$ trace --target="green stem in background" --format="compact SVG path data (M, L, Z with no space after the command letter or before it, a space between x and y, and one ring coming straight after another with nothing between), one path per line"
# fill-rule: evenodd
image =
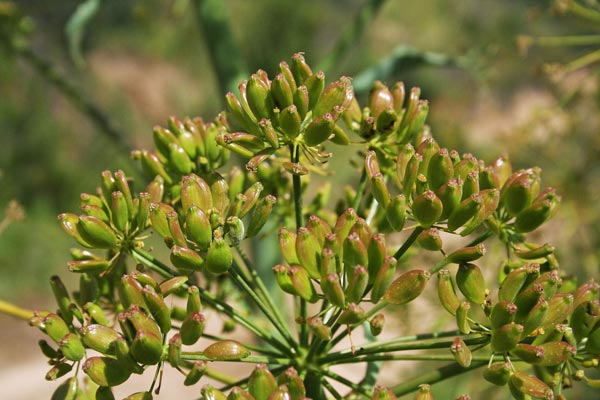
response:
M282 358L263 356L256 356L250 355L250 356L237 360L233 360L228 362L245 363L261 364L278 365L284 365L289 366L292 361L288 358ZM215 361L212 359L205 357L202 352L182 352L181 358L185 360L196 361Z
M414 242L417 238L421 232L423 232L424 228L420 226L417 226L412 232L408 238L405 241L398 251L394 254L394 258L398 260L401 258Z
M397 396L399 396L416 391L421 384L433 384L470 371L486 365L489 361L473 361L469 367L465 368L456 363L449 364L427 373L419 375L418 377L407 381L401 384L392 387L391 390Z
M416 354L412 355L378 355L360 356L353 358L331 363L333 365L346 364L350 364L362 362L383 361L456 361L455 357L451 355L423 355ZM488 362L490 358L489 356L480 356L476 357L472 357L472 361Z
M228 8L226 2L219 0L192 0L199 28L202 32L219 85L219 92L224 93L236 90L238 84L248 75L247 68L239 47L235 39L229 23Z
M366 185L367 179L367 175L365 167L364 169L363 167L360 180L356 191L356 195L353 201L352 206L353 209L358 210Z
M357 94L361 95L368 92L375 80L383 80L392 75L396 75L408 69L413 70L417 67L422 66L454 66L458 65L458 60L454 57L440 53L429 52L425 52L409 46L402 45L397 47L393 50L391 55L383 59L373 66L356 75L353 80L353 86Z
M575 1L571 1L567 4L569 4L569 11L573 14L580 17L587 19L594 22L600 22L600 12L594 10L590 8L585 7Z
M571 72L585 67L596 62L600 61L600 49L592 52L578 58L564 65L564 72Z
M354 48L368 26L375 18L386 0L368 0L360 9L351 26L344 31L332 50L318 65L318 69L328 72L335 66L340 64L343 59L352 48Z
M123 152L129 154L132 148L130 144L113 123L109 116L105 113L74 84L50 62L44 59L32 51L27 45L19 46L12 45L11 49L16 55L25 61L45 79L54 85L59 91L62 94L108 138ZM8 42L6 38L1 39Z
M522 38L527 39L532 44L545 47L574 46L584 46L600 44L600 35L574 35L572 36L546 36L536 37L526 36L522 36Z
M25 320L29 320L34 314L33 310L26 309L5 301L0 300L0 313L8 315Z

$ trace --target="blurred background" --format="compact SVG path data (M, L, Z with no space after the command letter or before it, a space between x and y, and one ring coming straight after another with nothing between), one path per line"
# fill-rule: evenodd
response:
M375 78L391 84L398 80L422 88L422 97L430 100L429 122L439 145L471 153L487 161L507 152L515 169L537 165L543 168L543 185L556 187L564 198L559 213L544 231L534 232L532 239L555 244L562 267L573 274L598 278L600 246L600 101L598 89L600 50L600 3L595 0L548 1L442 0L403 1L366 0L211 0L51 1L0 1L0 256L0 298L31 308L53 307L47 278L59 272L64 278L72 242L59 228L55 215L65 211L76 212L80 193L94 191L101 171L122 169L135 178L139 168L128 156L133 148L152 148L152 126L166 123L168 116L201 116L210 121L223 107L224 94L238 78L261 68L272 74L279 62L302 50L311 65L324 69L330 81L342 74L353 76L361 97ZM44 362L34 343L39 334L21 321L0 315L0 382L11 398L48 398L55 384L43 382ZM490 388L463 380L441 398L468 391L476 399ZM27 378L27 387L39 385L38 395L27 395L23 382L13 377ZM30 376L23 377L22 366L27 366Z

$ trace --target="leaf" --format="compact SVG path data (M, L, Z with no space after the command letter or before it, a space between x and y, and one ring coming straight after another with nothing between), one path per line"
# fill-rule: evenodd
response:
M96 14L100 8L101 0L84 0L76 9L65 26L65 32L68 42L70 56L75 65L79 67L84 67L85 63L81 49L82 40L86 27L90 21Z

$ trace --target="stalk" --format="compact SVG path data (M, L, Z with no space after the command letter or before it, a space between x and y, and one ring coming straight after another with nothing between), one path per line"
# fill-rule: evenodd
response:
M0 300L0 313L12 316L24 320L29 320L34 314L33 310L26 309L5 301Z
M414 242L417 238L421 232L423 232L424 228L420 226L416 226L410 235L403 244L394 255L394 257L398 260L401 258Z

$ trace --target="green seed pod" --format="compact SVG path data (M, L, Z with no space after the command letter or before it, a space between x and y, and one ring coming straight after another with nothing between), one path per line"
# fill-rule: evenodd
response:
M382 207L386 207L390 204L391 200L391 196L390 194L383 176L381 173L377 173L370 179L371 191L373 196Z
M340 254L341 250L339 241L336 234L332 233L326 235L322 253L321 262L321 275L324 275L324 270L326 274L327 273L341 272L341 265L336 265L335 256ZM340 271L337 270L339 267Z
M350 233L347 237L343 244L343 257L344 267L347 274L351 273L356 265L367 265L368 261L368 256L367 249L361 241L359 236L355 233Z
M394 103L394 99L392 93L387 86L380 81L375 81L369 93L369 98L368 102L372 115L376 118L383 112L391 108L393 109Z
M300 133L301 129L302 119L298 110L296 106L292 104L282 110L279 116L279 128L285 135L288 139L292 140L297 137ZM274 142L274 140L270 140L270 142Z
M294 75L288 64L284 61L282 61L279 65L279 69L280 73L282 73L290 87L292 92L295 92L297 88L297 84L294 78Z
M324 89L313 108L311 104L314 118L318 118L328 113L334 112L336 106L344 108L344 109L349 106L354 96L353 90L350 79L347 77L342 77L332 83ZM310 89L309 91L309 99L310 97Z
M191 173L194 168L194 164L188 155L183 147L177 143L170 143L169 146L169 154L167 158L169 159L169 163L174 170L178 173L183 175Z
M307 89L309 97L309 104L312 108L316 105L325 87L325 75L321 70L315 74L313 74L307 77L303 84Z
M598 297L600 285L592 278L577 288L574 293L574 307L577 307L581 304L588 301L593 301L599 298ZM562 288L564 290L564 283Z
M423 249L431 251L439 251L442 247L442 240L440 236L439 230L436 228L429 228L420 233L416 241Z
M290 277L295 293L301 297L309 302L313 303L317 301L318 297L316 292L310 279L309 273L303 267L299 266L292 266L288 268L288 276Z
M470 196L461 202L453 211L448 218L447 226L449 231L454 231L462 226L466 223L472 218L475 217L483 205L483 197L477 193Z
M172 242L176 245L183 248L188 248L187 240L180 225L179 220L179 216L176 212L172 212L167 214L167 221L169 228L170 234L169 232L169 237Z
M457 337L453 342L450 348L451 352L455 358L457 363L464 368L468 368L471 364L472 357L471 352L469 348L461 338Z
M214 274L221 274L227 272L233 263L233 255L230 246L222 238L215 238L212 242L207 252L206 259L206 267L208 271Z
M365 170L367 177L371 179L375 177L376 175L381 174L379 163L377 158L377 154L374 150L370 150L366 152L365 161Z
M109 215L105 212L103 208L93 205L82 205L80 208L82 212L86 215L91 216L98 218L104 222L108 224L110 223L110 219Z
M133 208L133 206L128 206L127 201L123 193L119 191L116 191L111 193L112 199L111 206L112 220L113 224L119 231L123 232L127 230L129 225L130 216L132 211L129 210L129 207Z
M403 274L391 283L384 295L384 300L391 304L405 304L410 302L419 296L423 291L431 276L429 272L418 269L411 270Z
M371 302L375 304L384 296L392 283L396 269L397 261L393 256L387 256L382 264L378 270L373 281L373 286L371 290Z
M275 77L271 83L271 87L270 88L272 97L274 101L276 108L283 109L293 104L293 91L286 77L283 73L278 73Z
M515 348L519 342L523 331L523 326L514 322L512 322L496 329L492 330L491 341L491 347L493 352L498 353L503 353L508 352Z
M385 135L389 134L393 132L397 126L400 117L392 108L388 108L379 114L375 119L375 128L380 134Z
M554 399L554 394L551 388L545 383L533 375L529 375L520 371L516 371L509 377L509 387L514 395L519 395L516 393L519 393L537 398L540 398L548 400Z
M376 385L373 390L373 394L372 395L371 400L397 400L397 398L389 388L380 385Z
M309 103L309 98L308 89L303 85L299 86L294 94L294 104L297 108L297 110L301 118L304 120L309 110L309 106L312 107Z
M83 310L88 314L92 321L104 326L109 326L111 323L105 313L103 309L98 305L92 302L84 303Z
M334 228L333 231L337 237L338 242L341 246L346 239L357 220L358 216L356 212L353 208L348 208L339 216Z
M408 164L404 172L404 179L402 182L402 194L407 197L410 197L414 190L421 163L423 159L422 155L416 152L408 162Z
M271 215L272 209L276 202L276 197L272 195L268 195L259 201L252 214L249 221L248 226L246 233L246 237L250 238L256 236L260 231L266 223L270 215Z
M251 395L257 400L267 400L272 392L276 390L277 386L277 383L274 377L265 364L258 364L250 376L248 383L248 389Z
M512 365L507 362L502 362L493 364L486 369L483 374L484 379L493 384L499 386L503 386L507 384L512 373Z
M528 335L540 326L545 318L549 308L548 302L542 297L534 307L529 311L527 315L523 320L518 322L523 324L524 327L523 336L524 337Z
M492 307L490 315L490 319L492 330L514 321L517 310L517 306L511 302L505 301L500 301Z
M149 286L145 286L143 289L143 294L148 308L152 316L159 326L162 333L167 334L171 328L171 324L170 309L165 303L161 295L157 294L153 288Z
M517 232L524 233L530 232L536 229L553 216L561 199L556 193L554 189L550 188L538 196L533 203L519 213L516 217L514 224L514 226Z
M205 385L201 390L201 400L227 400L227 396L222 392L216 389L210 385Z
M297 294L295 290L291 279L288 273L288 267L280 264L273 267L274 274L275 272L276 281L278 285L284 292L295 295Z
M459 330L462 334L468 334L471 332L471 328L470 324L468 320L468 314L471 307L470 303L467 301L461 301L456 311L456 316L457 326Z
M291 400L301 400L305 398L306 392L304 384L297 371L293 367L289 367L291 368L286 369L283 373L279 375L277 382L278 385L286 385L289 391Z
M600 355L600 323L597 322L591 330L587 337L587 341L585 345L585 351L596 356Z
M515 247L515 255L521 259L526 260L533 260L537 259L544 258L554 253L554 246L547 243L541 246L535 246L534 248L525 250Z
M573 307L574 298L572 294L558 293L553 298L549 300L548 311L541 325L543 327L550 327L563 322L563 321L567 320L572 313Z
M60 353L55 349L49 345L47 341L42 339L38 341L38 345L43 354L50 359L55 359L60 357Z
M141 330L138 330L131 346L131 354L136 361L143 365L154 365L161 361L163 351L162 338L152 333Z
M59 314L64 320L67 324L71 324L73 313L70 308L72 303L68 292L64 284L61 279L57 275L53 275L50 279L50 283L54 297L59 308Z
M480 170L479 177L480 189L484 190L491 189L500 189L500 180L496 172L496 170L493 166L489 166Z
M119 292L119 297L121 302L125 308L129 308L132 305L136 305L142 307L146 307L145 300L143 295L142 288L141 284L137 281L133 275L123 275L120 281L120 285L118 286Z
M254 400L254 397L248 392L237 386L236 386L231 389L231 390L228 396L227 395L227 400Z
M76 377L71 377L64 382L59 386L57 388L54 392L52 396L52 400L72 400L79 399L81 392L78 388L78 381Z
M304 57L304 53L299 52L292 55L291 70L294 80L298 86L303 85L306 80L309 76L314 75L310 67L306 62Z
M186 118L183 122L175 117L170 117L168 120L168 124L169 128L176 136L180 145L184 148L186 152L191 159L195 159L197 157L199 149L197 143L201 139L198 130L190 119Z
M369 277L367 269L361 265L354 266L354 268L347 285L346 292L346 298L348 302L353 303L359 303L362 299L366 289L369 281Z
M94 246L85 240L82 235L79 228L79 218L77 215L70 213L62 213L58 215L58 219L60 222L61 228L70 236L74 239L81 245L89 248L93 248Z
M160 236L164 238L171 237L171 232L168 221L167 216L168 214L175 213L175 210L170 206L164 203L152 203L150 206L149 212L151 224L154 229Z
M196 361L192 363L192 367L186 376L184 382L184 386L191 386L197 383L201 379L205 372L207 368L207 361Z
M454 174L453 162L449 155L448 149L439 149L439 151L431 157L426 174L427 179L430 186L435 192L443 185L453 178Z
M157 337L161 336L160 328L154 319L153 319L143 310L139 306L135 305L131 305L125 315L127 319L131 324L136 332L139 331L144 331Z
M83 364L82 369L89 377L93 382L100 386L110 386L110 387L119 385L127 381L131 374L131 371L129 370L116 359L105 357L89 357Z
M196 206L205 212L213 208L213 201L211 189L207 182L204 179L194 174L182 177L181 202L184 213L187 213L191 206Z
M164 180L161 176L157 176L146 186L146 192L150 195L149 199L150 203L157 203L161 202L164 196Z
M510 176L502 188L501 201L505 210L512 216L516 216L518 214L530 205L537 194L537 190L539 190L539 174L534 174L533 170L521 170Z
M574 336L579 343L584 338L588 336L592 329L600 318L600 301L596 299L596 300L584 302L575 308L571 316L570 323Z
M422 161L420 164L418 172L426 176L430 165L429 164L434 155L438 154L440 150L438 143L432 137L428 137L420 143L417 147L416 152L423 157Z
M245 235L245 226L242 220L236 216L232 216L227 218L225 222L225 226L227 229L227 236L232 246L237 246L243 239Z
M246 99L252 112L258 119L267 118L271 116L274 107L273 100L271 96L268 84L261 79L258 74L252 74L246 86Z
M342 324L349 324L347 325L355 324L363 322L366 316L364 309L357 304L353 303L349 303L347 308L343 311L337 321L337 323Z
M487 291L484 278L480 268L473 264L466 263L460 264L456 274L456 282L459 289L464 296L470 301L476 304L483 304L487 295Z
M199 312L190 312L184 320L181 326L180 331L181 340L182 344L187 345L192 345L196 343L201 336L204 330L206 320L204 315Z
M145 392L137 392L130 395L122 399L125 400L153 400L153 397L151 392L143 391Z
M166 171L158 156L155 154L145 150L140 151L142 152L133 152L131 156L135 159L141 159L142 168L146 173L148 175L152 178L159 176L163 179L166 184L170 185L174 182Z
M421 226L426 228L438 221L442 213L443 206L440 199L435 194L432 190L428 190L415 198L413 202L412 209L413 215L416 220Z
M331 328L323 323L322 318L318 317L307 318L306 323L307 325L314 335L320 339L326 341L330 340L332 336Z
M362 243L367 247L370 243L373 233L369 225L364 218L358 218L356 223L352 228L350 234L356 234L359 238Z
M290 400L290 394L288 389L286 385L280 385L277 389L272 392L268 399L269 400Z
M385 241L385 237L382 233L378 233L373 236L367 247L369 280L371 284L374 280L377 273L382 266L387 255L387 250Z
M537 364L541 362L545 355L545 351L543 347L535 345L524 343L519 343L512 351L511 349L510 356L517 357L521 360L529 364Z
M319 264L319 260L322 249L316 236L312 231L304 227L300 227L296 236L295 251L300 262L300 263L312 278L316 279L320 277Z
M402 231L406 220L407 210L406 198L403 194L399 194L392 198L389 204L386 209L385 215L388 222L394 231L398 232Z
M442 202L443 210L440 220L444 220L448 218L461 202L462 194L462 180L459 178L455 179L452 179L440 186L436 193Z
M371 335L375 337L381 334L382 331L385 324L385 318L384 314L380 313L378 313L369 320L369 326Z
M297 237L295 233L289 231L285 228L281 228L278 232L279 243L279 247L282 255L287 263L292 265L301 263L300 262L296 253L296 245Z
M58 343L61 352L66 359L73 361L78 361L82 359L85 355L85 349L81 341L78 336L74 333L70 332L63 337Z
M241 207L238 213L229 215L235 215L240 218L243 218L250 210L254 208L257 203L259 199L260 195L264 188L260 182L257 182L252 185L244 192L245 200L246 200Z
M556 366L562 364L566 362L574 356L577 352L576 348L570 344L564 341L554 341L550 342L544 343L539 346L543 349L543 357L537 365L544 367L552 366Z
M167 360L173 368L178 368L181 362L181 350L182 344L180 334L176 333L171 338L168 343Z
M97 388L95 395L95 400L115 400L115 398L110 387L106 386L101 386Z
M415 153L414 147L409 143L402 148L397 157L396 162L396 178L399 185L403 191L403 185L410 160L412 159Z
M46 333L52 340L58 344L62 338L70 332L69 328L63 319L58 314L50 313L43 317L41 322L40 329Z
M328 274L324 275L320 281L321 288L326 299L332 304L336 306L341 308L345 307L346 297L343 289L341 285L340 280L337 274Z
M185 226L185 230L188 238L195 242L201 250L207 250L212 240L212 229L208 217L204 211L196 206L191 206L187 213Z
M86 347L94 350L104 355L114 355L115 353L114 342L123 336L113 329L103 325L97 324L91 324L81 328L80 332L83 343Z
M311 147L316 146L327 140L332 133L335 125L334 119L331 113L326 113L314 119L309 123L304 132L304 142L307 146Z
M562 283L557 270L553 270L543 274L534 281L534 283L540 284L544 290L543 295L546 300L549 300L557 293L559 285Z
M46 373L45 378L45 379L49 381L53 381L65 375L71 371L74 365L61 362L58 363L54 364L52 368Z
M528 264L525 266L512 270L504 279L500 287L498 295L500 301L508 301L513 302L516 297L527 284L534 281L539 275L539 264Z
M433 400L433 395L431 392L430 385L428 384L421 384L414 398L416 400Z
M171 249L171 254L170 258L173 265L179 269L190 271L201 271L204 265L204 261L200 255L195 250L184 248L186 247L172 246Z
M187 293L188 291L188 296L186 306L186 310L188 314L194 312L198 313L202 312L203 307L202 306L200 296L200 290L197 286L193 285L188 288Z
M153 135L154 143L158 151L164 158L168 158L169 154L169 148L170 144L174 143L178 143L176 136L169 130L159 126L155 126L153 130Z
M475 246L462 248L455 251L446 256L446 262L451 263L462 264L471 262L476 260L482 257L486 252L485 244L481 243Z
M318 216L313 214L309 217L307 222L306 227L314 236L317 240L322 249L325 242L325 236L332 233L332 232L330 227L327 222Z
M247 357L250 355L250 351L245 346L238 342L233 340L223 340L221 341L215 342L210 345L203 351L203 355L211 360L220 361L226 361L239 360Z
M226 101L227 110L237 124L244 129L250 131L255 123L255 119L253 115L251 116L245 111L240 102L232 92L228 92L225 97ZM200 152L205 154L205 150Z
M163 298L177 291L186 283L189 278L186 276L175 276L177 277L170 278L164 281L159 285L160 289L160 293L162 294Z
M479 184L479 174L477 170L474 170L466 175L463 181L463 200L474 194L479 193L480 189Z
M119 242L117 236L110 226L98 218L96 217L84 215L80 215L77 226L82 238L95 248L113 248L117 246Z
M460 303L456 294L453 282L449 271L445 269L443 269L438 272L438 279L437 286L438 296L442 305L450 314L455 315Z
M540 298L543 298L543 286L537 283L533 283L528 287L516 296L514 302L518 309L516 317L516 321L523 321L526 317L530 310L539 302Z

